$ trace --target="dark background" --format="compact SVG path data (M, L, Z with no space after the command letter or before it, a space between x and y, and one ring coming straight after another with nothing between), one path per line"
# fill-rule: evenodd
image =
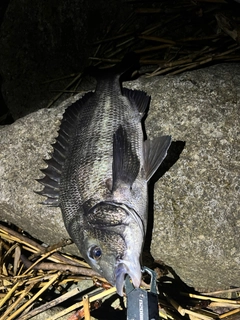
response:
M0 106L0 124L8 124L23 116L40 108L47 107L53 103L57 104L74 92L82 89L79 79L72 81L87 65L94 64L106 65L103 61L88 59L94 56L98 59L107 59L110 65L121 59L126 52L134 50L140 54L143 72L159 68L165 68L161 74L167 74L202 67L210 64L240 60L239 48L240 30L240 4L232 0L211 0L199 1L183 0L134 1L55 0L47 1L29 0L2 0L0 6L0 77L1 83ZM72 92L59 93L65 89ZM188 66L191 60L193 65ZM73 85L68 85L73 81Z

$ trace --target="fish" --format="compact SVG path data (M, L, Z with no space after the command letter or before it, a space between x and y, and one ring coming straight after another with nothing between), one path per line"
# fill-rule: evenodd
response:
M41 195L47 197L42 203L46 205L60 207L65 226L70 236L77 246L81 254L91 267L116 288L119 295L123 296L125 279L127 274L136 288L140 286L142 274L141 269L141 255L146 234L148 214L148 185L149 181L164 159L171 142L171 136L167 135L158 137L151 140L145 138L143 127L143 120L148 110L151 98L144 91L128 89L122 86L123 80L129 78L138 67L135 57L125 57L119 64L106 70L100 69L91 72L98 81L94 92L89 92L65 110L56 141L53 145L54 150L51 159L45 160L48 166L41 170L46 176L37 180L44 186L43 190L36 192Z

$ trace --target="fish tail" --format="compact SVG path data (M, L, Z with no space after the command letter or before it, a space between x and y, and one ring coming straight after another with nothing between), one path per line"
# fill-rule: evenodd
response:
M106 69L98 69L97 67L91 66L87 68L86 68L84 73L93 77L98 81L105 79L118 78L122 80L120 81L125 81L133 79L133 74L140 68L139 59L138 55L137 54L133 52L128 52L124 57L121 62L118 63L114 66L110 68Z
M128 80L132 79L132 75L135 71L139 70L140 66L139 61L139 57L136 53L132 52L128 52L124 57L121 62L113 67L115 74L117 74L123 78L125 78L120 80Z

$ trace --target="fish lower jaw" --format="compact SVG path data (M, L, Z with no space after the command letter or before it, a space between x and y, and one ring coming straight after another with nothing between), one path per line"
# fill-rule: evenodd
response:
M141 271L141 267L139 261L137 263L133 263L129 261L125 260L119 260L115 270L116 281L115 285L118 293L121 296L123 296L123 289L125 282L125 278L128 274L131 279L134 286L134 287L139 288L140 286L142 274Z

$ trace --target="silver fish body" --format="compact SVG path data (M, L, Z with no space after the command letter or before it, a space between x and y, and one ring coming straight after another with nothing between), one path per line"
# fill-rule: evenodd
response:
M135 287L139 287L141 279L141 271L140 258L147 225L147 216L148 182L166 155L171 140L170 136L164 136L151 141L144 139L141 121L151 99L145 92L121 88L120 75L112 70L97 77L97 86L94 93L89 93L67 109L64 115L55 145L52 160L47 160L48 168L41 170L47 175L38 181L46 187L39 193L48 197L44 203L50 205L60 206L66 228L79 249L82 255L91 266L117 288L118 293L122 296L125 275L129 274Z

